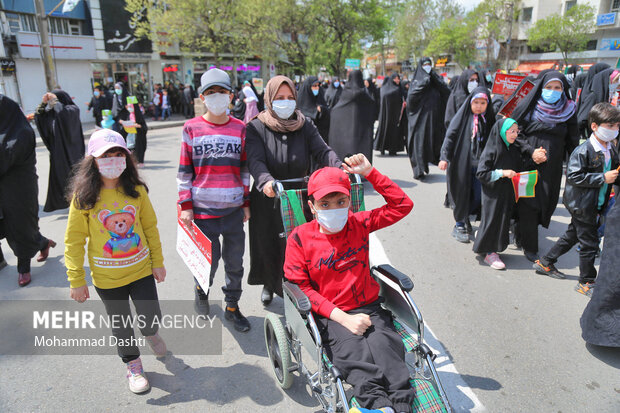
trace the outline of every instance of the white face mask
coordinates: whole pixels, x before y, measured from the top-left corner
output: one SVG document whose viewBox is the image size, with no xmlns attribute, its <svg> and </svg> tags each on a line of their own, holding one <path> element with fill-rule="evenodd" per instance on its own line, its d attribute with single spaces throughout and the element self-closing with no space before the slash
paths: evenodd
<svg viewBox="0 0 620 413">
<path fill-rule="evenodd" d="M 334 85 L 335 88 L 338 88 L 340 86 L 340 82 L 339 81 L 335 81 L 333 85 Z"/>
<path fill-rule="evenodd" d="M 349 208 L 337 208 L 339 209 L 320 210 L 316 210 L 316 218 L 319 224 L 328 231 L 332 233 L 336 233 L 341 231 L 347 223 L 348 218 L 348 214 Z"/>
<path fill-rule="evenodd" d="M 477 86 L 478 88 L 478 82 L 474 80 L 475 81 L 469 81 L 467 87 L 469 93 L 471 93 Z"/>
<path fill-rule="evenodd" d="M 594 132 L 597 138 L 605 142 L 609 142 L 615 139 L 618 134 L 618 131 L 605 128 L 601 126 L 599 126 L 595 132 Z"/>
<path fill-rule="evenodd" d="M 225 114 L 229 104 L 230 100 L 229 94 L 219 93 L 214 93 L 209 95 L 205 96 L 203 101 L 207 108 L 213 115 L 218 116 Z"/>
<path fill-rule="evenodd" d="M 96 159 L 99 171 L 102 176 L 109 179 L 115 179 L 119 177 L 123 172 L 126 168 L 126 161 L 125 157 L 118 157 L 114 156 L 116 157 L 100 158 Z"/>
<path fill-rule="evenodd" d="M 430 72 L 432 68 L 432 66 L 427 64 L 425 65 L 423 65 L 422 68 L 426 73 L 430 73 Z"/>
<path fill-rule="evenodd" d="M 279 118 L 285 120 L 289 118 L 294 112 L 296 108 L 296 100 L 276 100 L 272 102 L 272 108 L 273 110 Z"/>
</svg>

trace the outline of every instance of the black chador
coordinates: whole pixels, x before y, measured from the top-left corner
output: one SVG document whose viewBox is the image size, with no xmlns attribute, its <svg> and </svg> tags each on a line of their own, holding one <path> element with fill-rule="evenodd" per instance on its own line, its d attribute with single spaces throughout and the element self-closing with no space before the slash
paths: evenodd
<svg viewBox="0 0 620 413">
<path fill-rule="evenodd" d="M 379 122 L 375 138 L 374 149 L 383 152 L 387 151 L 391 154 L 395 154 L 403 150 L 404 146 L 403 132 L 401 124 L 401 117 L 405 116 L 403 106 L 404 99 L 402 90 L 399 84 L 394 82 L 397 77 L 400 81 L 400 76 L 396 73 L 385 79 L 380 89 L 380 105 Z"/>
<path fill-rule="evenodd" d="M 301 85 L 298 93 L 297 102 L 297 107 L 304 115 L 312 120 L 325 142 L 328 142 L 330 120 L 329 119 L 329 108 L 324 96 L 324 89 L 320 87 L 318 89 L 318 94 L 314 95 L 311 88 L 314 85 L 319 85 L 319 81 L 317 77 L 313 76 L 309 76 Z M 317 108 L 320 107 L 320 112 Z"/>
<path fill-rule="evenodd" d="M 352 154 L 363 153 L 371 162 L 372 158 L 372 140 L 376 106 L 374 100 L 364 88 L 362 71 L 356 70 L 351 72 L 338 102 L 331 110 L 330 115 L 329 141 L 331 147 L 341 160 Z"/>
<path fill-rule="evenodd" d="M 520 150 L 513 144 L 509 144 L 505 137 L 505 130 L 502 135 L 502 128 L 507 129 L 516 124 L 511 118 L 497 120 L 491 131 L 489 138 L 480 158 L 476 175 L 482 186 L 482 200 L 481 221 L 473 247 L 473 251 L 480 254 L 485 254 L 504 251 L 509 243 L 509 230 L 515 204 L 515 195 L 511 179 L 501 177 L 495 180 L 492 179 L 493 171 L 498 170 L 512 170 L 520 173 L 524 168 Z"/>
<path fill-rule="evenodd" d="M 445 134 L 445 128 L 443 123 L 446 104 L 450 91 L 448 87 L 440 76 L 432 68 L 428 74 L 423 68 L 423 65 L 430 65 L 432 61 L 428 58 L 422 58 L 418 63 L 407 97 L 408 132 L 407 137 L 407 150 L 413 170 L 414 178 L 418 179 L 429 172 L 428 163 L 438 164 L 440 152 Z"/>
</svg>

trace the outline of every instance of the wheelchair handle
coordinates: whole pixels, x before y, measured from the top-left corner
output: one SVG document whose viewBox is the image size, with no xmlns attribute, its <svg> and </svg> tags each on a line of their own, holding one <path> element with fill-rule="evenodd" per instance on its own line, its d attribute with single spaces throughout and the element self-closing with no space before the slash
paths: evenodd
<svg viewBox="0 0 620 413">
<path fill-rule="evenodd" d="M 284 192 L 284 184 L 291 183 L 305 183 L 307 184 L 309 180 L 309 176 L 304 176 L 306 177 L 288 179 L 282 180 L 274 180 L 272 183 L 272 188 L 276 195 L 276 197 L 279 197 L 282 192 Z"/>
</svg>

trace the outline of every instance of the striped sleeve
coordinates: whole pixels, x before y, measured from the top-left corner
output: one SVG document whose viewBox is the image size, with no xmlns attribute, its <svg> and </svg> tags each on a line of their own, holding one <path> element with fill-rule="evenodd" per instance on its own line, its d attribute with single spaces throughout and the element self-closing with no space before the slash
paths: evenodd
<svg viewBox="0 0 620 413">
<path fill-rule="evenodd" d="M 179 167 L 177 178 L 177 184 L 179 196 L 178 202 L 183 210 L 193 209 L 192 196 L 192 186 L 195 175 L 192 154 L 192 138 L 187 123 L 183 128 Z"/>
</svg>

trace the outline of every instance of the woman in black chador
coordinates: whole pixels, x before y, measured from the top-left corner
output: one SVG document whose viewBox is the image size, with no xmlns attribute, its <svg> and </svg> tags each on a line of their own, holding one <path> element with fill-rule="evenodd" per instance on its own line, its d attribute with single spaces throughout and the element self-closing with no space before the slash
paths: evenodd
<svg viewBox="0 0 620 413">
<path fill-rule="evenodd" d="M 404 146 L 403 132 L 401 123 L 401 117 L 404 116 L 404 95 L 400 85 L 400 77 L 397 73 L 393 73 L 389 78 L 385 78 L 383 84 L 380 89 L 380 105 L 379 122 L 375 138 L 374 149 L 384 154 L 386 150 L 391 155 L 396 155 L 396 153 L 402 151 Z"/>
<path fill-rule="evenodd" d="M 620 265 L 620 204 L 617 199 L 615 204 L 606 217 L 604 245 L 601 256 L 600 267 L 592 297 L 585 309 L 580 321 L 582 332 L 582 338 L 588 343 L 601 346 L 614 347 L 620 347 L 620 275 L 619 271 Z"/>
<path fill-rule="evenodd" d="M 538 175 L 535 198 L 521 198 L 517 205 L 518 219 L 515 231 L 515 237 L 522 247 L 526 257 L 533 262 L 538 259 L 538 225 L 548 228 L 552 216 L 557 206 L 563 172 L 563 162 L 567 154 L 570 155 L 579 142 L 575 109 L 575 103 L 570 99 L 569 85 L 563 74 L 550 70 L 536 80 L 535 86 L 517 106 L 511 116 L 520 125 L 522 133 L 515 143 L 521 150 L 524 156 L 536 158 L 535 149 L 546 154 L 546 161 L 537 165 Z"/>
<path fill-rule="evenodd" d="M 44 208 L 44 212 L 51 212 L 56 210 L 68 208 L 69 204 L 66 198 L 67 183 L 73 166 L 83 158 L 85 150 L 84 138 L 80 118 L 80 112 L 78 107 L 67 93 L 58 89 L 45 94 L 42 102 L 37 109 L 35 115 L 35 121 L 41 137 L 50 154 L 50 168 L 47 198 Z"/>
<path fill-rule="evenodd" d="M 420 179 L 429 172 L 428 163 L 438 164 L 441 147 L 445 134 L 445 128 L 443 123 L 446 104 L 450 91 L 444 81 L 432 68 L 431 58 L 421 58 L 418 63 L 407 97 L 408 134 L 407 135 L 407 150 L 413 170 L 414 179 Z"/>
<path fill-rule="evenodd" d="M 330 122 L 329 115 L 330 115 L 328 105 L 325 99 L 323 88 L 320 87 L 320 82 L 316 76 L 310 76 L 304 81 L 299 90 L 297 101 L 297 108 L 302 112 L 304 116 L 312 120 L 319 132 L 321 136 L 327 144 L 328 140 Z"/>
<path fill-rule="evenodd" d="M 331 147 L 342 160 L 351 154 L 362 153 L 372 162 L 372 142 L 375 113 L 375 103 L 364 87 L 362 71 L 356 70 L 351 72 L 338 102 L 336 106 L 331 109 L 330 118 L 330 130 L 329 141 Z"/>
<path fill-rule="evenodd" d="M 479 86 L 479 81 L 478 74 L 473 70 L 467 69 L 461 73 L 458 79 L 453 79 L 451 83 L 451 92 L 446 105 L 444 123 L 446 128 L 448 128 L 452 120 L 463 103 L 474 89 Z M 452 88 L 452 83 L 454 83 L 454 87 Z"/>
<path fill-rule="evenodd" d="M 17 258 L 18 282 L 19 286 L 24 286 L 31 282 L 30 262 L 37 252 L 41 251 L 37 261 L 44 261 L 48 256 L 50 248 L 56 246 L 55 242 L 44 237 L 39 233 L 38 218 L 39 205 L 38 200 L 38 185 L 36 171 L 35 134 L 18 105 L 13 101 L 0 93 L 0 111 L 2 115 L 0 122 L 0 239 L 5 238 Z M 0 269 L 7 265 L 0 247 Z"/>
</svg>

